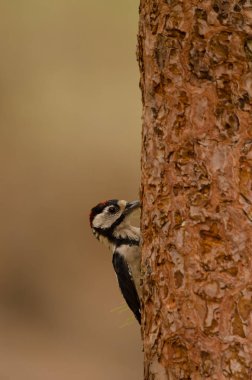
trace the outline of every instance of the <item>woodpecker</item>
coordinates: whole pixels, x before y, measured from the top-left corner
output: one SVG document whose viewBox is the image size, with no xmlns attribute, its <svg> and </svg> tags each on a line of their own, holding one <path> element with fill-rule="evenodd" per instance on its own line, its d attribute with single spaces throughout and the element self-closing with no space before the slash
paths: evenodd
<svg viewBox="0 0 252 380">
<path fill-rule="evenodd" d="M 140 298 L 140 252 L 139 248 L 140 240 L 140 228 L 130 224 L 129 218 L 133 211 L 140 207 L 139 201 L 126 202 L 125 200 L 115 200 L 113 199 L 100 203 L 91 210 L 90 217 L 90 224 L 93 233 L 97 239 L 108 247 L 113 252 L 112 261 L 120 289 L 127 304 L 134 314 L 138 322 L 141 323 Z"/>
</svg>

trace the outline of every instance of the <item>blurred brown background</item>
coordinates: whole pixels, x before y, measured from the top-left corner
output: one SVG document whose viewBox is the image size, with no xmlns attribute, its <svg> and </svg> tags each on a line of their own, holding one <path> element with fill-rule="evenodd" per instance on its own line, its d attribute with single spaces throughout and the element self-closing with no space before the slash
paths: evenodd
<svg viewBox="0 0 252 380">
<path fill-rule="evenodd" d="M 140 330 L 129 311 L 112 311 L 123 303 L 113 272 L 110 253 L 93 238 L 88 223 L 89 209 L 99 201 L 109 198 L 123 198 L 132 200 L 138 197 L 140 170 L 140 92 L 138 88 L 138 70 L 135 54 L 138 14 L 138 1 L 48 0 L 0 1 L 0 169 L 1 209 L 0 232 L 1 240 L 0 263 L 0 380 L 130 380 L 139 380 L 142 376 L 142 360 Z"/>
</svg>

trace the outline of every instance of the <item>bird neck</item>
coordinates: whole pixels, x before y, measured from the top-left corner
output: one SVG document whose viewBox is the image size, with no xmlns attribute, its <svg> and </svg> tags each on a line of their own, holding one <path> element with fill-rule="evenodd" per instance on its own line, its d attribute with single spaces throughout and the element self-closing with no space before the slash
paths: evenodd
<svg viewBox="0 0 252 380">
<path fill-rule="evenodd" d="M 116 227 L 113 232 L 113 236 L 116 240 L 120 240 L 135 241 L 139 242 L 140 236 L 140 229 L 137 227 L 133 226 L 129 224 L 125 221 Z"/>
<path fill-rule="evenodd" d="M 113 251 L 116 246 L 125 245 L 123 244 L 130 245 L 139 245 L 140 239 L 140 228 L 131 225 L 124 222 L 119 225 L 109 229 L 102 229 L 98 228 L 92 230 L 97 239 L 111 250 Z"/>
</svg>

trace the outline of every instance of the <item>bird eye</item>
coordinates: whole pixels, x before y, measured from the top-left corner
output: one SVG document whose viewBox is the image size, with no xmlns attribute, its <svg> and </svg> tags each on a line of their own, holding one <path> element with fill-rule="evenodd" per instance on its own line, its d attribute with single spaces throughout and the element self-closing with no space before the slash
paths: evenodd
<svg viewBox="0 0 252 380">
<path fill-rule="evenodd" d="M 114 214 L 117 210 L 115 206 L 111 206 L 110 208 L 109 206 L 109 212 L 112 214 Z"/>
</svg>

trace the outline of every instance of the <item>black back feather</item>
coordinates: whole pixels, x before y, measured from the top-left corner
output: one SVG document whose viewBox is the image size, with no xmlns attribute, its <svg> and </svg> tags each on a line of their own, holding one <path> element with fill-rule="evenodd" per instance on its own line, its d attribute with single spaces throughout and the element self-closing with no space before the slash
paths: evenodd
<svg viewBox="0 0 252 380">
<path fill-rule="evenodd" d="M 127 304 L 134 314 L 140 325 L 141 323 L 140 302 L 134 282 L 130 274 L 128 266 L 122 255 L 121 255 L 115 251 L 112 260 L 115 271 L 117 275 L 119 286 Z"/>
</svg>

